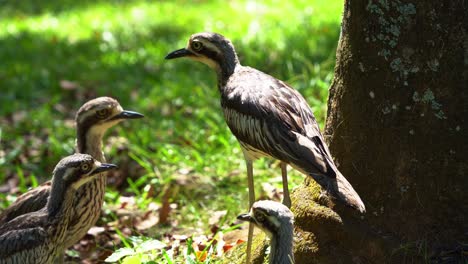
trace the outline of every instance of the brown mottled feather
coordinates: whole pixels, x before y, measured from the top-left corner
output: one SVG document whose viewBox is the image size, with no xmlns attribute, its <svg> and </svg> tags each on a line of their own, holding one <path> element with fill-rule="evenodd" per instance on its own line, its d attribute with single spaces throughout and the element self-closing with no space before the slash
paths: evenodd
<svg viewBox="0 0 468 264">
<path fill-rule="evenodd" d="M 109 97 L 100 97 L 89 101 L 82 106 L 77 112 L 76 116 L 77 132 L 77 152 L 90 154 L 99 161 L 105 162 L 105 158 L 102 152 L 102 138 L 107 129 L 124 119 L 110 120 L 116 115 L 123 110 L 117 100 Z M 71 246 L 84 236 L 89 229 L 95 224 L 99 217 L 104 198 L 106 183 L 106 178 L 104 174 L 104 177 L 98 177 L 83 185 L 76 191 L 73 209 L 73 214 L 77 217 L 73 217 L 68 229 L 67 239 L 65 242 L 65 248 Z M 37 211 L 45 206 L 51 190 L 51 180 L 35 188 L 30 190 L 21 196 L 7 209 L 0 215 L 0 224 L 15 218 L 26 213 Z M 98 118 L 96 112 L 103 109 L 108 109 L 110 116 Z"/>
<path fill-rule="evenodd" d="M 99 177 L 99 173 L 94 173 L 101 164 L 97 163 L 90 155 L 82 154 L 74 154 L 63 159 L 58 163 L 54 171 L 53 183 L 51 188 L 54 190 L 48 200 L 45 207 L 37 211 L 21 215 L 7 222 L 3 223 L 0 227 L 0 263 L 51 263 L 58 254 L 62 253 L 65 248 L 64 243 L 70 218 L 73 217 L 72 212 L 74 196 L 77 187 L 93 177 Z M 83 171 L 81 165 L 86 163 L 91 170 Z M 116 166 L 111 167 L 106 165 L 108 169 Z"/>
<path fill-rule="evenodd" d="M 357 193 L 336 167 L 313 114 L 306 101 L 301 94 L 280 80 L 253 68 L 242 66 L 239 61 L 233 45 L 228 39 L 219 34 L 204 32 L 191 35 L 187 48 L 174 51 L 167 55 L 166 59 L 185 57 L 204 63 L 216 71 L 218 79 L 218 86 L 221 96 L 221 104 L 227 124 L 240 143 L 247 160 L 251 160 L 264 156 L 272 157 L 292 166 L 305 174 L 310 176 L 333 196 L 362 212 L 366 211 L 365 207 Z"/>
</svg>

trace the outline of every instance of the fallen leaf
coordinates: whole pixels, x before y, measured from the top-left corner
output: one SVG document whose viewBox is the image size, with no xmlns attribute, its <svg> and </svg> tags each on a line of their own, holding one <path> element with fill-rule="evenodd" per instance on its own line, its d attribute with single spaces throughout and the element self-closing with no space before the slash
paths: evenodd
<svg viewBox="0 0 468 264">
<path fill-rule="evenodd" d="M 146 230 L 158 224 L 159 217 L 152 211 L 148 211 L 146 215 L 142 218 L 143 220 L 136 221 L 134 225 L 137 230 L 141 231 Z"/>
<path fill-rule="evenodd" d="M 59 84 L 62 89 L 65 90 L 74 90 L 80 87 L 80 85 L 78 83 L 67 80 L 60 80 Z"/>
<path fill-rule="evenodd" d="M 224 252 L 228 251 L 229 250 L 235 246 L 231 244 L 225 244 L 222 248 Z"/>
<path fill-rule="evenodd" d="M 198 261 L 202 261 L 202 262 L 206 260 L 207 256 L 207 252 L 205 251 L 199 251 L 195 252 L 195 253 Z"/>
<path fill-rule="evenodd" d="M 218 224 L 223 217 L 227 214 L 227 210 L 223 210 L 221 211 L 217 211 L 213 212 L 210 218 L 209 219 L 209 225 L 213 225 Z"/>
<path fill-rule="evenodd" d="M 104 227 L 100 227 L 95 226 L 91 227 L 88 231 L 87 234 L 94 236 L 94 237 L 98 235 L 99 234 L 103 233 L 105 230 L 105 228 Z"/>
</svg>

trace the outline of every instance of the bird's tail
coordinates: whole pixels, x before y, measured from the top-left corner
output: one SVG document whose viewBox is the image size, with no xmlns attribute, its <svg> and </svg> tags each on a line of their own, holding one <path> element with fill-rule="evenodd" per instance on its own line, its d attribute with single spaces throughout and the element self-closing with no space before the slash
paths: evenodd
<svg viewBox="0 0 468 264">
<path fill-rule="evenodd" d="M 340 172 L 336 168 L 336 184 L 335 188 L 330 188 L 329 191 L 335 196 L 339 199 L 343 201 L 347 204 L 356 209 L 361 213 L 365 213 L 365 206 L 357 192 L 356 192 L 352 186 Z"/>
<path fill-rule="evenodd" d="M 288 163 L 305 174 L 310 176 L 326 191 L 335 198 L 356 209 L 362 213 L 365 213 L 365 206 L 358 194 L 337 168 L 333 160 L 329 150 L 322 137 L 319 135 L 312 137 L 305 137 L 297 133 L 296 132 L 297 142 L 301 147 L 296 149 L 300 152 L 298 153 L 295 162 Z M 305 161 L 301 163 L 297 161 Z"/>
<path fill-rule="evenodd" d="M 321 138 L 317 137 L 313 139 L 315 139 L 315 143 L 320 150 L 326 163 L 327 168 L 325 174 L 318 177 L 316 175 L 312 175 L 320 185 L 324 188 L 333 196 L 339 200 L 343 201 L 348 205 L 356 209 L 363 214 L 366 211 L 365 206 L 360 197 L 357 193 L 352 186 L 337 168 L 331 156 L 330 152 L 328 148 Z"/>
<path fill-rule="evenodd" d="M 309 173 L 309 175 L 313 177 L 316 182 L 320 184 L 325 191 L 334 198 L 357 210 L 361 213 L 365 213 L 365 206 L 360 197 L 349 182 L 346 179 L 338 170 L 335 170 L 334 177 L 320 173 Z"/>
</svg>

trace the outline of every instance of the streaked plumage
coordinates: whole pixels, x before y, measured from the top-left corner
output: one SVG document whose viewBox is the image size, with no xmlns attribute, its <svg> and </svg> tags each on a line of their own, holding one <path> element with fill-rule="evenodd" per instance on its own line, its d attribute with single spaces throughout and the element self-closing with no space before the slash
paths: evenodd
<svg viewBox="0 0 468 264">
<path fill-rule="evenodd" d="M 293 246 L 293 228 L 294 217 L 289 208 L 282 204 L 277 202 L 266 200 L 254 202 L 249 213 L 239 215 L 238 218 L 243 221 L 247 221 L 254 224 L 265 232 L 270 238 L 270 247 L 269 264 L 290 264 L 294 263 Z"/>
<path fill-rule="evenodd" d="M 365 212 L 365 207 L 358 195 L 336 167 L 313 114 L 305 99 L 295 90 L 283 82 L 254 68 L 242 66 L 239 62 L 234 47 L 230 41 L 221 35 L 214 33 L 199 33 L 191 36 L 187 47 L 173 52 L 167 55 L 166 59 L 186 57 L 205 63 L 216 71 L 218 79 L 218 86 L 221 96 L 221 103 L 227 124 L 240 143 L 248 162 L 263 156 L 272 157 L 292 166 L 303 173 L 312 177 L 330 194 L 361 212 Z M 285 196 L 289 192 L 285 188 Z"/>
<path fill-rule="evenodd" d="M 77 152 L 90 154 L 101 162 L 105 162 L 105 158 L 102 152 L 102 138 L 107 129 L 126 119 L 140 118 L 144 115 L 131 111 L 123 110 L 119 103 L 115 99 L 108 97 L 100 97 L 89 101 L 82 106 L 78 111 L 76 115 L 77 140 Z M 74 216 L 68 226 L 67 236 L 64 242 L 66 248 L 71 246 L 84 236 L 89 229 L 95 224 L 99 217 L 105 193 L 106 179 L 105 174 L 101 177 L 97 177 L 80 187 L 76 192 L 73 209 Z M 39 210 L 44 207 L 50 194 L 51 188 L 51 182 L 49 181 L 34 189 L 30 190 L 21 196 L 6 210 L 0 215 L 0 224 L 8 221 L 20 215 Z"/>
<path fill-rule="evenodd" d="M 180 49 L 167 54 L 166 59 L 185 57 L 204 63 L 217 72 L 218 86 L 221 96 L 221 103 L 227 124 L 240 143 L 246 161 L 249 196 L 249 205 L 252 206 L 255 200 L 252 162 L 256 159 L 265 156 L 281 160 L 281 166 L 284 198 L 282 202 L 290 208 L 291 204 L 288 187 L 287 172 L 287 164 L 310 176 L 317 182 L 330 194 L 361 212 L 365 212 L 365 207 L 358 194 L 335 166 L 312 112 L 304 98 L 295 90 L 283 82 L 254 68 L 242 66 L 239 61 L 233 45 L 230 40 L 219 34 L 213 33 L 198 33 L 191 36 L 186 48 Z M 250 258 L 253 230 L 253 225 L 249 225 L 249 231 L 247 249 L 247 263 L 250 263 Z"/>
<path fill-rule="evenodd" d="M 24 214 L 4 223 L 0 227 L 0 264 L 7 263 L 16 264 L 25 264 L 32 263 L 36 264 L 45 263 L 52 263 L 56 256 L 62 252 L 65 248 L 64 242 L 67 236 L 67 228 L 73 217 L 73 208 L 75 192 L 79 187 L 95 178 L 105 175 L 101 173 L 117 167 L 112 164 L 104 164 L 97 161 L 89 155 L 85 154 L 75 154 L 62 159 L 56 166 L 53 173 L 53 180 L 51 186 L 51 193 L 45 207 L 37 211 Z"/>
</svg>

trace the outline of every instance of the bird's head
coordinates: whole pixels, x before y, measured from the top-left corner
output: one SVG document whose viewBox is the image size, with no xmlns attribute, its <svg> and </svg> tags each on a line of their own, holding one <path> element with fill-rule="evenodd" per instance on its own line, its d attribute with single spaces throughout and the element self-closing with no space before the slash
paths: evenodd
<svg viewBox="0 0 468 264">
<path fill-rule="evenodd" d="M 144 117 L 143 115 L 137 112 L 129 111 L 122 108 L 118 101 L 112 98 L 108 97 L 101 97 L 94 99 L 87 102 L 78 110 L 75 120 L 78 127 L 90 129 L 91 128 L 99 130 L 104 131 L 123 120 L 128 119 L 135 119 Z"/>
<path fill-rule="evenodd" d="M 289 208 L 282 204 L 274 201 L 266 200 L 258 201 L 254 203 L 249 213 L 247 214 L 242 214 L 237 217 L 240 220 L 250 222 L 254 224 L 258 227 L 264 231 L 270 236 L 277 234 L 281 228 L 287 227 L 292 230 L 294 216 L 293 215 Z"/>
<path fill-rule="evenodd" d="M 126 119 L 135 119 L 144 117 L 143 115 L 137 112 L 125 110 L 123 109 L 117 100 L 109 97 L 99 97 L 85 103 L 78 111 L 75 118 L 77 130 L 77 138 L 78 152 L 83 153 L 88 153 L 89 151 L 87 144 L 91 146 L 100 146 L 102 137 L 107 130 L 111 127 Z"/>
<path fill-rule="evenodd" d="M 78 189 L 80 186 L 98 176 L 103 172 L 117 168 L 117 166 L 113 164 L 102 163 L 94 159 L 91 155 L 85 154 L 73 154 L 75 155 L 68 156 L 62 159 L 56 166 L 53 173 L 53 185 L 60 185 L 64 187 L 71 187 L 74 189 Z"/>
<path fill-rule="evenodd" d="M 164 59 L 172 59 L 186 57 L 206 64 L 220 74 L 229 75 L 235 70 L 235 66 L 239 64 L 239 61 L 233 45 L 231 41 L 220 34 L 204 32 L 202 33 L 193 34 L 190 38 L 186 47 L 181 49 L 176 50 L 168 54 Z"/>
</svg>

